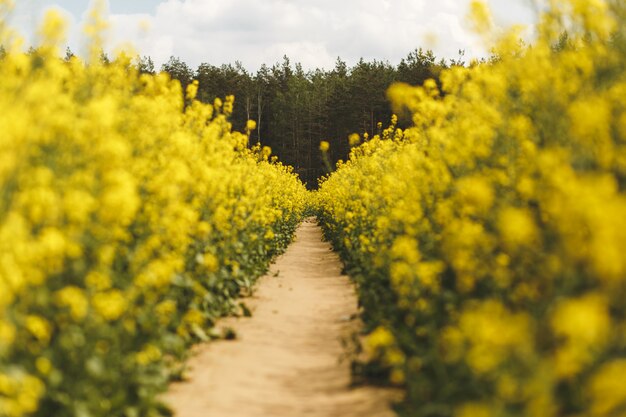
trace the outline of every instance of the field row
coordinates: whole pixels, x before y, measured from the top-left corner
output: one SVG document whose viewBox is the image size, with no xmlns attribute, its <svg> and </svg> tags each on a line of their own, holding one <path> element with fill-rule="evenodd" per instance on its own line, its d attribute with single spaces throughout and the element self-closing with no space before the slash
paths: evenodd
<svg viewBox="0 0 626 417">
<path fill-rule="evenodd" d="M 515 31 L 502 37 L 491 62 L 445 70 L 438 81 L 431 80 L 419 87 L 396 85 L 388 93 L 397 111 L 411 111 L 414 126 L 402 132 L 395 125 L 352 150 L 351 159 L 321 183 L 316 199 L 327 237 L 334 243 L 358 284 L 370 332 L 367 348 L 376 365 L 365 369 L 374 374 L 386 373 L 391 381 L 407 389 L 401 416 L 623 416 L 626 394 L 623 376 L 626 371 L 626 203 L 626 82 L 624 67 L 626 60 L 626 9 L 617 2 L 553 1 L 538 30 L 539 39 L 529 48 L 519 42 Z M 475 4 L 475 13 L 485 36 L 493 34 L 479 4 Z"/>
<path fill-rule="evenodd" d="M 109 64 L 93 59 L 89 66 L 75 58 L 65 61 L 58 59 L 55 44 L 59 22 L 52 15 L 42 27 L 50 42 L 31 55 L 9 50 L 0 60 L 0 260 L 0 416 L 157 416 L 165 411 L 154 398 L 177 373 L 189 343 L 210 338 L 210 324 L 224 314 L 246 314 L 246 308 L 235 299 L 250 288 L 272 258 L 287 246 L 304 210 L 305 188 L 290 169 L 269 160 L 269 149 L 248 148 L 248 134 L 231 132 L 228 116 L 232 110 L 233 97 L 207 105 L 194 100 L 196 85 L 189 86 L 185 98 L 179 84 L 165 75 L 141 75 L 124 55 Z"/>
</svg>

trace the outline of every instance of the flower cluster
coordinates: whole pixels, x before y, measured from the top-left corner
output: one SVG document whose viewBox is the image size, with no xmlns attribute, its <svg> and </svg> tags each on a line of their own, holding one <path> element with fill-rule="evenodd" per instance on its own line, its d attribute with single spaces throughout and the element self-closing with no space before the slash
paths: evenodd
<svg viewBox="0 0 626 417">
<path fill-rule="evenodd" d="M 28 54 L 20 53 L 16 38 L 0 23 L 4 52 L 0 60 L 0 350 L 0 416 L 158 416 L 163 410 L 154 397 L 165 388 L 169 377 L 191 341 L 209 338 L 208 328 L 216 318 L 241 308 L 235 299 L 265 270 L 270 259 L 287 245 L 304 210 L 306 190 L 290 169 L 270 160 L 268 152 L 247 148 L 248 135 L 231 131 L 228 117 L 234 98 L 208 105 L 194 100 L 196 85 L 190 85 L 185 97 L 179 84 L 165 75 L 142 75 L 123 53 L 111 62 L 57 59 L 63 23 L 52 13 L 42 27 L 42 45 Z"/>
<path fill-rule="evenodd" d="M 626 393 L 621 378 L 626 366 L 626 195 L 626 7 L 619 1 L 553 0 L 543 15 L 534 44 L 526 47 L 513 32 L 499 37 L 492 61 L 444 70 L 438 83 L 432 80 L 421 86 L 395 85 L 388 91 L 393 104 L 413 113 L 413 126 L 403 132 L 393 129 L 354 148 L 350 159 L 323 181 L 315 200 L 328 237 L 341 252 L 359 286 L 366 321 L 373 331 L 369 339 L 369 352 L 388 370 L 391 380 L 406 387 L 406 398 L 400 414 L 410 416 L 497 416 L 624 415 Z M 477 3 L 472 8 L 484 36 L 493 38 L 483 6 Z"/>
</svg>

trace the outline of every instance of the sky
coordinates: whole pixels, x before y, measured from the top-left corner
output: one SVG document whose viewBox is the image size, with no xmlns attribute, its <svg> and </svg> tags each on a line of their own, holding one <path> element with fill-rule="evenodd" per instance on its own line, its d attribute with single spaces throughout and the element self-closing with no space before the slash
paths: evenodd
<svg viewBox="0 0 626 417">
<path fill-rule="evenodd" d="M 338 56 L 352 66 L 358 59 L 387 61 L 394 65 L 416 48 L 432 49 L 438 58 L 457 58 L 459 50 L 464 50 L 466 58 L 485 56 L 487 49 L 480 39 L 472 33 L 466 21 L 469 0 L 159 0 L 105 0 L 110 25 L 107 34 L 107 50 L 113 51 L 121 45 L 130 43 L 140 55 L 151 56 L 158 68 L 172 56 L 178 57 L 195 69 L 202 62 L 218 65 L 239 61 L 250 71 L 255 71 L 264 63 L 270 66 L 287 55 L 292 62 L 300 62 L 305 69 L 333 68 Z M 26 39 L 28 44 L 36 44 L 36 28 L 48 8 L 54 8 L 66 16 L 69 25 L 67 45 L 79 55 L 84 49 L 82 29 L 92 2 L 85 0 L 14 0 L 16 4 L 9 21 Z M 496 25 L 503 28 L 514 23 L 531 25 L 535 18 L 530 0 L 489 0 Z"/>
</svg>

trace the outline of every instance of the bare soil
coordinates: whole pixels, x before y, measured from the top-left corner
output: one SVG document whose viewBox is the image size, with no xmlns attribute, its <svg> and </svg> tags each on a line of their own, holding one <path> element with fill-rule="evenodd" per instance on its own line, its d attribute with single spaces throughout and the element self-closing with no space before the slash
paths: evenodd
<svg viewBox="0 0 626 417">
<path fill-rule="evenodd" d="M 329 244 L 322 241 L 321 230 L 314 220 L 308 219 L 298 229 L 295 241 L 272 266 L 269 273 L 259 281 L 254 296 L 245 300 L 254 314 L 249 318 L 229 318 L 220 322 L 218 326 L 235 329 L 237 337 L 231 341 L 219 341 L 198 345 L 193 356 L 188 363 L 190 370 L 187 381 L 173 384 L 164 398 L 178 417 L 381 417 L 394 417 L 389 404 L 396 395 L 392 390 L 372 387 L 351 387 L 350 363 L 346 354 L 350 346 L 346 342 L 360 324 L 356 317 L 357 301 L 354 287 L 349 278 L 341 274 L 341 263 Z"/>
</svg>

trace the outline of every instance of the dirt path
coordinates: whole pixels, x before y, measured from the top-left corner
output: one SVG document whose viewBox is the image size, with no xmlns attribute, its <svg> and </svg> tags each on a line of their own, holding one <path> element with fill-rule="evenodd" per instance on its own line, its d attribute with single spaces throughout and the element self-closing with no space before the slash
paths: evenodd
<svg viewBox="0 0 626 417">
<path fill-rule="evenodd" d="M 269 274 L 261 279 L 253 298 L 246 300 L 253 312 L 253 318 L 227 319 L 219 324 L 236 329 L 237 339 L 233 341 L 220 341 L 198 346 L 196 355 L 189 362 L 191 369 L 188 381 L 173 385 L 164 399 L 172 406 L 176 417 L 389 417 L 395 416 L 388 406 L 392 392 L 369 387 L 350 388 L 350 361 L 340 359 L 345 353 L 341 338 L 346 338 L 358 323 L 350 319 L 357 311 L 356 294 L 348 278 L 341 275 L 341 264 L 336 254 L 331 251 L 328 243 L 321 241 L 321 230 L 311 219 L 303 223 L 298 230 L 296 240 L 272 267 Z"/>
</svg>

